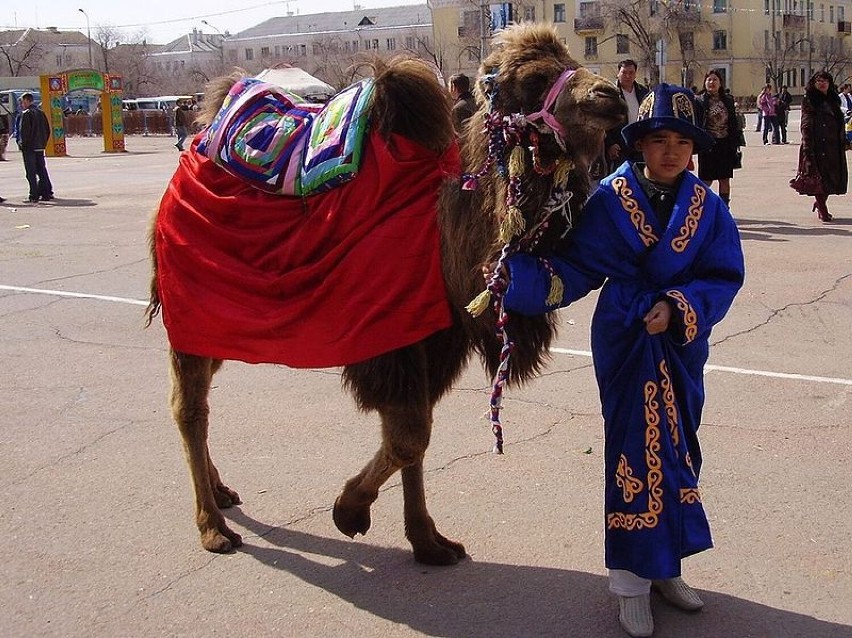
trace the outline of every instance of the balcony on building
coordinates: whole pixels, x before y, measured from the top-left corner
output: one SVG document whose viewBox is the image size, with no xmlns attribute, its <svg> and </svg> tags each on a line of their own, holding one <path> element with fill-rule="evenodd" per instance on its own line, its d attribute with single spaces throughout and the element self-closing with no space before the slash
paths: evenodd
<svg viewBox="0 0 852 638">
<path fill-rule="evenodd" d="M 587 16 L 587 17 L 574 18 L 574 31 L 579 34 L 590 33 L 596 33 L 604 31 L 605 22 L 603 16 Z"/>
<path fill-rule="evenodd" d="M 790 13 L 782 13 L 782 26 L 784 29 L 803 30 L 807 28 L 806 21 L 807 19 L 805 15 Z"/>
<path fill-rule="evenodd" d="M 848 35 L 852 34 L 852 22 L 846 21 L 837 21 L 837 28 L 838 34 L 843 35 Z"/>
</svg>

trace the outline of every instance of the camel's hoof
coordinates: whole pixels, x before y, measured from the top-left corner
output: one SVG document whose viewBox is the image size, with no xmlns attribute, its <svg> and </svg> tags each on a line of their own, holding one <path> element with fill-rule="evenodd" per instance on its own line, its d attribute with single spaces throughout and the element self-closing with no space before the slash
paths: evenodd
<svg viewBox="0 0 852 638">
<path fill-rule="evenodd" d="M 467 556 L 466 551 L 463 545 L 457 542 L 445 538 L 436 531 L 434 539 L 427 542 L 422 542 L 415 544 L 412 540 L 412 545 L 414 552 L 414 556 L 416 561 L 423 564 L 444 566 L 456 564 Z"/>
<path fill-rule="evenodd" d="M 241 504 L 241 500 L 238 493 L 232 489 L 222 484 L 214 486 L 214 497 L 217 505 L 221 510 L 235 505 Z"/>
<path fill-rule="evenodd" d="M 366 506 L 357 508 L 347 508 L 341 505 L 341 497 L 338 497 L 335 502 L 333 510 L 333 521 L 340 532 L 352 538 L 359 533 L 365 536 L 371 525 L 370 507 Z"/>
<path fill-rule="evenodd" d="M 228 553 L 232 551 L 236 548 L 242 546 L 242 539 L 240 535 L 226 528 L 224 533 L 215 529 L 209 530 L 201 535 L 201 542 L 205 550 L 216 553 Z"/>
<path fill-rule="evenodd" d="M 466 553 L 462 545 L 454 543 L 454 547 L 448 547 L 440 544 L 436 544 L 426 548 L 414 548 L 414 557 L 417 562 L 428 565 L 445 566 L 455 565 L 466 557 Z"/>
</svg>

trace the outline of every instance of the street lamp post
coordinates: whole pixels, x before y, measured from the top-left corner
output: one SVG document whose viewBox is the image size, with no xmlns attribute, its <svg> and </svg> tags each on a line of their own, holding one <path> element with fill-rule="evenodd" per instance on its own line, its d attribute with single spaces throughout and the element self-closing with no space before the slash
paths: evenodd
<svg viewBox="0 0 852 638">
<path fill-rule="evenodd" d="M 94 68 L 93 63 L 92 46 L 90 26 L 90 21 L 87 12 L 81 8 L 77 10 L 82 13 L 86 17 L 87 29 L 88 50 L 89 64 L 89 68 Z"/>
<path fill-rule="evenodd" d="M 211 24 L 206 20 L 202 19 L 201 23 L 213 29 L 220 35 L 222 39 L 219 44 L 220 56 L 220 67 L 221 65 L 220 73 L 224 68 L 224 41 L 226 37 L 218 28 Z"/>
</svg>

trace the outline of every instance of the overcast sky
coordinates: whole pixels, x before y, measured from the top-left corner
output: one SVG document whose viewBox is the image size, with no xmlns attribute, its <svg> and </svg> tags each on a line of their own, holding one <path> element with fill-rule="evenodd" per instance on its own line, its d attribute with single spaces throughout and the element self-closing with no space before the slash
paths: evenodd
<svg viewBox="0 0 852 638">
<path fill-rule="evenodd" d="M 132 2 L 120 0 L 27 0 L 23 2 L 8 0 L 0 11 L 0 30 L 34 27 L 43 28 L 54 26 L 62 30 L 76 30 L 85 34 L 87 29 L 86 16 L 79 9 L 86 11 L 93 39 L 99 26 L 115 26 L 128 35 L 144 32 L 149 42 L 165 43 L 195 28 L 211 33 L 217 29 L 236 33 L 273 17 L 285 15 L 289 12 L 303 14 L 352 10 L 356 2 L 363 8 L 394 6 L 409 4 L 425 4 L 427 0 L 147 0 Z M 211 24 L 215 29 L 201 23 L 202 18 Z"/>
</svg>

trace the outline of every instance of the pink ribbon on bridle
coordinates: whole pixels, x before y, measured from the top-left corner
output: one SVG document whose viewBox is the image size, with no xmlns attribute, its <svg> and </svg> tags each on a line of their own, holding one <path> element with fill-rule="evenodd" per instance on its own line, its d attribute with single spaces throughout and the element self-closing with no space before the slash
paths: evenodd
<svg viewBox="0 0 852 638">
<path fill-rule="evenodd" d="M 558 78 L 549 91 L 540 110 L 525 116 L 525 119 L 529 122 L 540 120 L 552 129 L 561 147 L 564 148 L 565 136 L 566 132 L 562 126 L 550 110 L 555 103 L 557 98 L 568 80 L 574 75 L 577 69 L 566 69 Z"/>
</svg>

